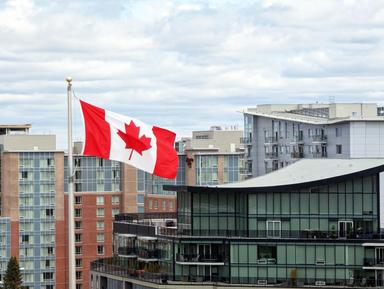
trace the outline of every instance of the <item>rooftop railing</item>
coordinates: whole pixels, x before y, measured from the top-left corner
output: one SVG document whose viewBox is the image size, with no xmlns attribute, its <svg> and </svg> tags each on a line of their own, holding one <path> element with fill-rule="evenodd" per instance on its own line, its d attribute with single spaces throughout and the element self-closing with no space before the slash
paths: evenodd
<svg viewBox="0 0 384 289">
<path fill-rule="evenodd" d="M 362 288 L 373 287 L 378 284 L 374 277 L 365 275 L 364 271 L 359 278 L 338 279 L 336 278 L 318 278 L 274 277 L 238 277 L 220 276 L 216 274 L 198 275 L 194 274 L 182 275 L 176 275 L 164 273 L 160 273 L 148 272 L 144 270 L 135 269 L 129 266 L 127 262 L 121 258 L 112 257 L 98 260 L 91 262 L 91 271 L 118 277 L 120 281 L 124 278 L 158 284 L 180 285 L 197 284 L 204 282 L 213 283 L 217 286 L 228 286 L 228 284 L 241 285 L 239 284 L 266 285 L 270 287 L 289 288 L 311 287 L 324 288 L 328 286 L 333 289 L 334 286 L 343 287 L 358 287 Z M 263 266 L 272 266 L 270 265 L 260 265 Z"/>
</svg>

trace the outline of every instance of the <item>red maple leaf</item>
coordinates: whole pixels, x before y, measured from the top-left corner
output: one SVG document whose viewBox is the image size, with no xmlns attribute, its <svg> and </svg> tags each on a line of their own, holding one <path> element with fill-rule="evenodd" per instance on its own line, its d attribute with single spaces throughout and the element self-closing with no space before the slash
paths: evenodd
<svg viewBox="0 0 384 289">
<path fill-rule="evenodd" d="M 142 155 L 142 152 L 151 148 L 150 141 L 151 143 L 151 138 L 149 138 L 144 135 L 142 135 L 139 139 L 140 127 L 135 125 L 135 123 L 131 120 L 130 124 L 129 125 L 125 124 L 125 132 L 121 132 L 119 129 L 117 133 L 126 144 L 125 148 L 130 149 L 132 149 L 129 157 L 129 161 L 131 159 L 133 151 L 135 151 L 141 155 Z"/>
</svg>

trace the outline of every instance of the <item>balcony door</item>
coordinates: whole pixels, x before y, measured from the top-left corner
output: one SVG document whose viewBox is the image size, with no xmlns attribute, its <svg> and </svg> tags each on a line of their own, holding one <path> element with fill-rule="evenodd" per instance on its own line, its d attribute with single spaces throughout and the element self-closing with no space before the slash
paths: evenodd
<svg viewBox="0 0 384 289">
<path fill-rule="evenodd" d="M 376 253 L 375 251 L 376 257 L 376 264 L 384 265 L 384 248 L 376 248 Z"/>
<path fill-rule="evenodd" d="M 281 236 L 281 221 L 272 220 L 268 220 L 266 225 L 267 231 L 267 238 L 280 238 Z"/>
<path fill-rule="evenodd" d="M 338 222 L 339 226 L 339 238 L 346 238 L 352 234 L 353 230 L 353 221 L 340 221 Z"/>
</svg>

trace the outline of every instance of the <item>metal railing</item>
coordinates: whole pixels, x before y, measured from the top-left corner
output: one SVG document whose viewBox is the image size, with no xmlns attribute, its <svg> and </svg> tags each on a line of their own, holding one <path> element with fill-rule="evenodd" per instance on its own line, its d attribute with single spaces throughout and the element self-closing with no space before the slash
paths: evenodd
<svg viewBox="0 0 384 289">
<path fill-rule="evenodd" d="M 270 159 L 274 159 L 278 158 L 278 153 L 276 152 L 266 152 L 265 155 L 265 157 Z"/>
<path fill-rule="evenodd" d="M 312 153 L 312 157 L 315 158 L 325 158 L 327 157 L 327 153 L 325 152 L 314 152 L 316 153 Z"/>
<path fill-rule="evenodd" d="M 219 276 L 218 274 L 200 275 L 191 274 L 187 275 L 176 275 L 165 273 L 154 273 L 128 267 L 128 264 L 121 261 L 115 257 L 98 260 L 91 262 L 91 271 L 114 276 L 117 276 L 120 280 L 124 278 L 138 280 L 158 284 L 186 285 L 186 283 L 199 284 L 197 283 L 208 282 L 216 283 L 216 286 L 227 286 L 230 284 L 235 286 L 240 284 L 259 285 L 267 285 L 270 287 L 290 288 L 307 287 L 314 287 L 318 288 L 331 286 L 367 288 L 367 287 L 382 286 L 381 281 L 369 276 L 365 277 L 363 275 L 358 278 L 339 279 L 333 278 L 300 278 L 288 277 L 284 278 L 280 277 L 239 277 Z"/>
<path fill-rule="evenodd" d="M 249 137 L 241 137 L 240 139 L 240 143 L 243 144 L 250 144 L 252 143 L 252 139 Z"/>
<path fill-rule="evenodd" d="M 364 258 L 364 266 L 368 266 L 383 267 L 384 270 L 384 260 L 379 258 Z"/>
<path fill-rule="evenodd" d="M 325 135 L 312 135 L 312 142 L 327 142 L 327 136 Z"/>
<path fill-rule="evenodd" d="M 291 154 L 291 158 L 304 158 L 304 153 L 300 152 L 292 152 Z"/>
<path fill-rule="evenodd" d="M 271 136 L 272 137 L 265 137 L 265 143 L 269 144 L 273 143 L 277 143 L 278 141 L 279 140 L 275 137 Z"/>
</svg>

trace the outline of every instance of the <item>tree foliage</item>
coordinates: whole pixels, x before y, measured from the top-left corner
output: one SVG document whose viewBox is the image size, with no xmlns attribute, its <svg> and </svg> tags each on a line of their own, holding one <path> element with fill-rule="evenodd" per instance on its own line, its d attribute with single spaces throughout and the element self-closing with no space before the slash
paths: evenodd
<svg viewBox="0 0 384 289">
<path fill-rule="evenodd" d="M 21 289 L 22 287 L 22 277 L 20 271 L 19 264 L 16 258 L 17 257 L 12 256 L 9 261 L 7 267 L 6 273 L 3 280 L 4 280 L 4 289 Z"/>
</svg>

